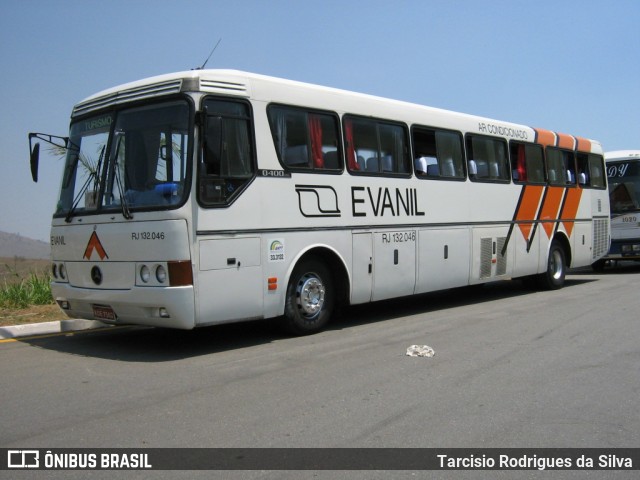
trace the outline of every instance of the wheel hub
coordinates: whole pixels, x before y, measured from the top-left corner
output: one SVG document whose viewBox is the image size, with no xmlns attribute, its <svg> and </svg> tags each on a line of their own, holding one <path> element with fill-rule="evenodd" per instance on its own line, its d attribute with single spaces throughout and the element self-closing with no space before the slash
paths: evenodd
<svg viewBox="0 0 640 480">
<path fill-rule="evenodd" d="M 318 277 L 311 275 L 306 275 L 299 281 L 297 292 L 297 302 L 300 309 L 307 318 L 315 317 L 322 309 L 325 299 L 325 288 L 321 281 Z"/>
</svg>

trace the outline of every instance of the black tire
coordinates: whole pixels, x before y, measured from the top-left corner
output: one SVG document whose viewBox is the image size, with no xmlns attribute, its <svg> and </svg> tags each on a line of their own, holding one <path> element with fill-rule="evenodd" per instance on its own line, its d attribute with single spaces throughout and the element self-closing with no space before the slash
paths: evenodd
<svg viewBox="0 0 640 480">
<path fill-rule="evenodd" d="M 562 246 L 558 241 L 554 240 L 551 244 L 547 261 L 547 271 L 537 276 L 540 288 L 547 290 L 556 290 L 562 288 L 565 282 L 566 268 L 566 255 Z"/>
<path fill-rule="evenodd" d="M 284 316 L 282 320 L 282 326 L 290 333 L 296 335 L 307 335 L 321 331 L 328 323 L 333 312 L 335 301 L 335 293 L 331 274 L 327 267 L 318 261 L 314 259 L 302 262 L 296 266 L 291 276 L 286 293 Z"/>
</svg>

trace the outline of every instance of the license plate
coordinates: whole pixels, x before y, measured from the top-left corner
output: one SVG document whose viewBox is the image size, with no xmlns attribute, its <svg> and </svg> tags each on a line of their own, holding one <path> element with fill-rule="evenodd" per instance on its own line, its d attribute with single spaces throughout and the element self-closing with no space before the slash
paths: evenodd
<svg viewBox="0 0 640 480">
<path fill-rule="evenodd" d="M 97 305 L 93 305 L 93 314 L 95 319 L 100 320 L 116 321 L 117 317 L 113 309 L 109 306 Z"/>
</svg>

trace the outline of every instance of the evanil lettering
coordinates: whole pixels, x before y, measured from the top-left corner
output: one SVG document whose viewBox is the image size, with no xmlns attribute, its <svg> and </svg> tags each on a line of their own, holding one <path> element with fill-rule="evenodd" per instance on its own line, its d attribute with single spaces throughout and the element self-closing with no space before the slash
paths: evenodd
<svg viewBox="0 0 640 480">
<path fill-rule="evenodd" d="M 419 209 L 417 189 L 413 188 L 402 189 L 398 188 L 393 189 L 378 187 L 380 188 L 363 187 L 355 186 L 351 188 L 352 212 L 354 217 L 362 217 L 370 215 L 376 217 L 417 216 L 424 216 L 425 212 Z"/>
</svg>

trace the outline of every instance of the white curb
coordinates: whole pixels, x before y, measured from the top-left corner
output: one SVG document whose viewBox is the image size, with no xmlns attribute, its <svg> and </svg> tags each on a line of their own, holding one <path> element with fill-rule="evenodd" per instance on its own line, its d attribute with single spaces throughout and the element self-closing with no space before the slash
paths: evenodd
<svg viewBox="0 0 640 480">
<path fill-rule="evenodd" d="M 108 325 L 102 322 L 95 320 L 71 319 L 64 319 L 66 320 L 39 323 L 16 325 L 14 326 L 0 327 L 0 339 L 8 339 L 29 336 L 33 336 L 60 333 L 107 327 Z"/>
</svg>

